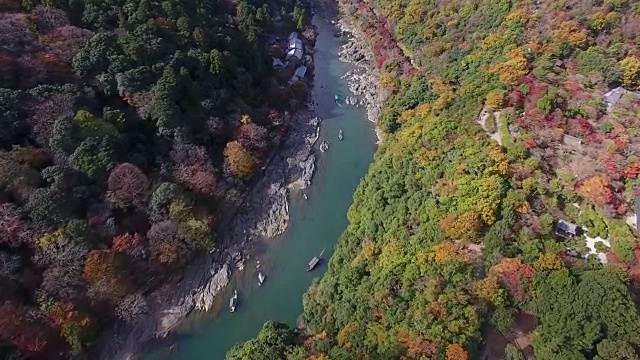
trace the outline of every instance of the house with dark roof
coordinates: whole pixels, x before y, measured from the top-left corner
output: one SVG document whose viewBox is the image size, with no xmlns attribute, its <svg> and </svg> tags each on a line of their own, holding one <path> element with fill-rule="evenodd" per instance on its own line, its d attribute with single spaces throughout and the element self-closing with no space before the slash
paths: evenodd
<svg viewBox="0 0 640 360">
<path fill-rule="evenodd" d="M 564 220 L 558 220 L 555 227 L 555 234 L 560 237 L 566 238 L 567 239 L 572 238 L 578 234 L 578 225 Z"/>
<path fill-rule="evenodd" d="M 555 58 L 556 59 L 552 59 L 551 62 L 553 66 L 564 69 L 565 67 L 565 65 L 563 61 L 559 59 Z"/>
</svg>

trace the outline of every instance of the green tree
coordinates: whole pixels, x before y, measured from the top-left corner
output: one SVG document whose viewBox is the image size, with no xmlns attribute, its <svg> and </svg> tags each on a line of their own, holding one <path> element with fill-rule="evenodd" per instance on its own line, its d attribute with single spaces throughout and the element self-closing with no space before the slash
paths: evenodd
<svg viewBox="0 0 640 360">
<path fill-rule="evenodd" d="M 69 218 L 75 209 L 76 202 L 61 192 L 51 188 L 42 188 L 35 190 L 25 207 L 34 221 L 46 223 L 53 225 L 62 223 L 64 221 Z"/>
<path fill-rule="evenodd" d="M 93 179 L 104 176 L 109 169 L 116 163 L 116 155 L 107 138 L 90 137 L 82 142 L 69 158 L 70 163 L 73 168 L 78 171 Z"/>
<path fill-rule="evenodd" d="M 226 360 L 262 360 L 285 359 L 288 352 L 293 350 L 294 340 L 294 332 L 284 324 L 267 321 L 256 338 L 243 343 L 235 345 L 226 355 Z"/>
<path fill-rule="evenodd" d="M 637 353 L 629 343 L 625 341 L 620 341 L 605 339 L 596 346 L 597 350 L 597 354 L 594 358 L 594 360 L 617 360 L 621 359 L 628 360 L 636 360 L 640 359 Z"/>
</svg>

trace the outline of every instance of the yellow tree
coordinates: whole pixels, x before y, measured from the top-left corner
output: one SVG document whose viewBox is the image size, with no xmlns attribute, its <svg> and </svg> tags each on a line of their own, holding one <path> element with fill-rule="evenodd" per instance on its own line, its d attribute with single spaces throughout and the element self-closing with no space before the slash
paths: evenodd
<svg viewBox="0 0 640 360">
<path fill-rule="evenodd" d="M 586 32 L 580 25 L 577 21 L 573 20 L 569 21 L 565 21 L 561 22 L 558 26 L 552 33 L 554 39 L 560 42 L 567 42 L 574 46 L 578 48 L 584 48 L 588 43 L 588 38 Z"/>
<path fill-rule="evenodd" d="M 450 215 L 443 218 L 440 222 L 441 227 L 448 237 L 454 240 L 459 240 L 468 241 L 473 240 L 482 224 L 480 217 L 476 212 L 467 212 L 459 215 Z"/>
<path fill-rule="evenodd" d="M 224 151 L 225 160 L 225 164 L 231 173 L 238 178 L 248 178 L 255 172 L 257 165 L 250 153 L 237 141 L 228 142 Z"/>
<path fill-rule="evenodd" d="M 554 253 L 548 252 L 544 252 L 546 253 L 541 254 L 534 264 L 534 268 L 539 271 L 548 271 L 559 270 L 564 268 L 564 264 L 558 255 Z"/>
<path fill-rule="evenodd" d="M 499 285 L 498 280 L 496 276 L 489 276 L 476 282 L 473 287 L 473 291 L 476 296 L 482 301 L 495 307 L 500 307 L 505 305 L 506 299 L 506 293 L 504 289 Z"/>
<path fill-rule="evenodd" d="M 503 108 L 505 101 L 506 97 L 506 93 L 504 90 L 494 89 L 487 94 L 485 104 L 491 111 L 495 111 Z"/>
<path fill-rule="evenodd" d="M 514 49 L 507 54 L 508 60 L 503 63 L 495 65 L 489 68 L 489 72 L 492 73 L 497 74 L 502 82 L 508 85 L 517 85 L 520 78 L 528 73 L 529 69 L 527 60 L 522 49 Z"/>
<path fill-rule="evenodd" d="M 433 246 L 432 250 L 434 258 L 436 264 L 440 265 L 444 264 L 458 256 L 459 246 L 452 242 L 449 241 Z"/>
<path fill-rule="evenodd" d="M 630 88 L 636 89 L 640 88 L 640 59 L 634 56 L 630 56 L 625 58 L 619 63 L 622 69 L 623 75 L 623 85 Z"/>
</svg>

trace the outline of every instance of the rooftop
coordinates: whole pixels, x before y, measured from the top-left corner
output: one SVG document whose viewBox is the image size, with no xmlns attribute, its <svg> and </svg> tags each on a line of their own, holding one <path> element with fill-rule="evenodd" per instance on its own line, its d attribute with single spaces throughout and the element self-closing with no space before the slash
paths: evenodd
<svg viewBox="0 0 640 360">
<path fill-rule="evenodd" d="M 623 95 L 628 91 L 622 87 L 617 87 L 604 94 L 604 99 L 608 104 L 613 105 L 618 102 Z"/>
<path fill-rule="evenodd" d="M 578 230 L 578 226 L 576 224 L 563 220 L 558 220 L 557 225 L 556 223 L 555 231 L 556 235 L 567 238 L 570 237 L 577 235 Z"/>
<path fill-rule="evenodd" d="M 295 57 L 299 60 L 302 59 L 303 54 L 303 50 L 301 49 L 290 49 L 287 53 L 287 57 Z"/>
</svg>

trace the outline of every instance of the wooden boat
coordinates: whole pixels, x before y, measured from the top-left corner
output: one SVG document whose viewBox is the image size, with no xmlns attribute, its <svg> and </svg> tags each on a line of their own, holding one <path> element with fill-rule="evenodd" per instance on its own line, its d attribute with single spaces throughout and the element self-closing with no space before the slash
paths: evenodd
<svg viewBox="0 0 640 360">
<path fill-rule="evenodd" d="M 261 286 L 264 281 L 266 277 L 265 276 L 263 273 L 259 272 L 258 274 L 259 286 L 260 284 Z"/>
<path fill-rule="evenodd" d="M 230 312 L 233 313 L 235 312 L 237 301 L 238 295 L 236 290 L 234 290 L 234 292 L 229 304 Z"/>
<path fill-rule="evenodd" d="M 338 134 L 338 138 L 341 142 L 343 139 L 343 131 L 344 130 L 340 129 Z"/>
<path fill-rule="evenodd" d="M 308 264 L 307 272 L 309 272 L 313 270 L 320 262 L 322 258 L 323 252 L 324 254 L 324 248 L 323 251 L 317 256 L 313 257 L 309 263 Z"/>
</svg>

